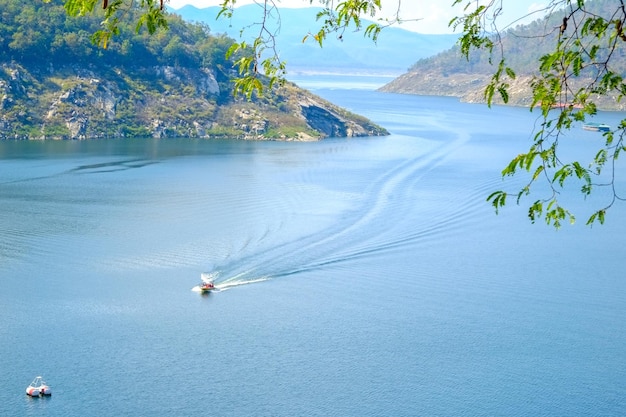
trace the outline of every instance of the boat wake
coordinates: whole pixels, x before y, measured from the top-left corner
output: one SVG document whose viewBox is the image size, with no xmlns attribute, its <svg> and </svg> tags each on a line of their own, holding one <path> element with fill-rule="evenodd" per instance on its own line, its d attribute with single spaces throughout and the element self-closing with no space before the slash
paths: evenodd
<svg viewBox="0 0 626 417">
<path fill-rule="evenodd" d="M 220 292 L 228 290 L 235 287 L 267 281 L 271 278 L 269 276 L 250 279 L 245 279 L 244 277 L 248 273 L 242 273 L 232 277 L 223 280 L 219 280 L 220 272 L 216 271 L 217 272 L 205 273 L 201 273 L 201 278 L 203 282 L 214 282 L 214 289 L 210 292 Z M 190 289 L 194 292 L 202 293 L 203 291 L 201 285 L 197 285 Z"/>
<path fill-rule="evenodd" d="M 217 291 L 225 291 L 232 288 L 244 285 L 246 285 L 268 281 L 271 277 L 262 277 L 260 278 L 244 280 L 229 281 L 218 284 L 216 284 Z"/>
<path fill-rule="evenodd" d="M 429 243 L 433 236 L 457 233 L 469 224 L 479 226 L 483 205 L 482 188 L 468 187 L 458 191 L 458 179 L 449 177 L 447 165 L 465 162 L 460 156 L 472 137 L 471 133 L 461 128 L 456 128 L 445 120 L 428 118 L 428 128 L 437 133 L 428 138 L 396 135 L 395 149 L 402 150 L 379 157 L 375 171 L 369 164 L 363 168 L 363 174 L 350 169 L 335 175 L 343 180 L 336 183 L 328 178 L 325 164 L 318 170 L 310 168 L 293 177 L 293 183 L 284 183 L 274 198 L 266 197 L 267 201 L 277 202 L 270 209 L 263 206 L 263 217 L 251 208 L 246 212 L 250 221 L 256 220 L 241 240 L 229 242 L 228 252 L 214 269 L 231 278 L 224 279 L 215 274 L 206 274 L 215 279 L 215 287 L 220 290 L 332 267 L 342 262 L 360 262 L 388 252 L 412 252 Z M 259 208 L 256 198 L 248 205 L 241 203 L 242 208 L 252 207 Z M 379 152 L 379 147 L 373 146 L 368 152 Z M 443 209 L 441 201 L 450 201 Z"/>
<path fill-rule="evenodd" d="M 304 222 L 312 222 L 309 218 L 320 219 L 320 227 L 304 228 L 297 227 L 292 230 L 286 219 L 274 229 L 261 230 L 241 242 L 240 247 L 231 249 L 231 255 L 214 268 L 216 272 L 202 274 L 203 280 L 212 280 L 218 291 L 300 273 L 329 267 L 336 263 L 360 260 L 384 251 L 406 248 L 422 241 L 436 231 L 455 230 L 455 225 L 465 220 L 476 207 L 463 205 L 458 214 L 455 207 L 442 213 L 429 211 L 428 199 L 436 192 L 424 186 L 430 175 L 454 153 L 470 140 L 470 135 L 462 131 L 457 132 L 448 128 L 450 140 L 440 143 L 427 144 L 434 149 L 416 151 L 398 156 L 387 167 L 365 181 L 360 178 L 355 179 L 358 189 L 341 189 L 334 194 L 327 192 L 326 204 L 319 211 L 315 211 L 315 206 L 286 205 L 281 211 L 289 213 L 313 213 Z M 289 195 L 292 201 L 307 201 L 306 196 L 298 197 L 304 187 L 300 186 Z M 420 211 L 415 209 L 416 193 L 424 188 Z M 300 183 L 315 184 L 315 178 L 304 177 Z M 321 185 L 316 193 L 327 191 Z M 230 277 L 225 279 L 220 274 Z"/>
</svg>

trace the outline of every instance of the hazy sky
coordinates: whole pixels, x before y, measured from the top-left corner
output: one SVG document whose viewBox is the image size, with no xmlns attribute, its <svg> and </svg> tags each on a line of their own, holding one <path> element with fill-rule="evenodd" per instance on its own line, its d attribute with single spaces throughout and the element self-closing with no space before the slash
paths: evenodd
<svg viewBox="0 0 626 417">
<path fill-rule="evenodd" d="M 394 15 L 400 1 L 402 18 L 406 20 L 413 19 L 420 19 L 419 21 L 403 23 L 400 27 L 405 29 L 423 33 L 453 33 L 448 26 L 449 21 L 454 17 L 462 14 L 462 9 L 469 0 L 464 0 L 461 7 L 451 8 L 453 0 L 383 0 L 384 9 L 381 17 Z M 503 0 L 504 6 L 504 19 L 512 20 L 525 15 L 532 11 L 540 9 L 551 0 Z M 176 9 L 188 4 L 201 8 L 220 5 L 221 0 L 170 0 L 169 5 Z M 310 0 L 274 0 L 281 7 L 311 7 Z M 254 0 L 237 0 L 237 6 L 254 3 Z M 314 0 L 312 5 L 319 7 L 319 3 Z M 257 4 L 261 0 L 256 0 Z"/>
</svg>

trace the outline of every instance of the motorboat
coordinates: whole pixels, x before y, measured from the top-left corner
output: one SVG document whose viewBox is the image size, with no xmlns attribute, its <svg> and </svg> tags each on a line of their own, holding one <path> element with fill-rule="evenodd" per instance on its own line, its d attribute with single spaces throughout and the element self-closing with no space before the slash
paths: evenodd
<svg viewBox="0 0 626 417">
<path fill-rule="evenodd" d="M 213 282 L 204 282 L 200 284 L 199 287 L 201 293 L 205 294 L 215 289 L 215 286 Z"/>
<path fill-rule="evenodd" d="M 214 282 L 216 275 L 217 274 L 203 273 L 201 275 L 201 284 L 198 285 L 199 292 L 203 294 L 206 294 L 216 289 Z"/>
<path fill-rule="evenodd" d="M 37 376 L 26 389 L 26 394 L 32 397 L 51 396 L 51 389 L 46 383 L 41 376 Z"/>
<path fill-rule="evenodd" d="M 610 131 L 610 126 L 606 124 L 600 123 L 586 123 L 582 125 L 584 130 L 599 132 L 606 132 Z"/>
</svg>

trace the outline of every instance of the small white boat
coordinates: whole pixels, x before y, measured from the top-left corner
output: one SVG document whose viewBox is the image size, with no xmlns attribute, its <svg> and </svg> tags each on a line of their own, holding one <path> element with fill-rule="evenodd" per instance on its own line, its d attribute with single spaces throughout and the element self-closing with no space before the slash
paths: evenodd
<svg viewBox="0 0 626 417">
<path fill-rule="evenodd" d="M 201 276 L 202 283 L 198 286 L 199 290 L 202 294 L 206 294 L 216 289 L 214 283 L 214 277 L 216 277 L 212 274 L 208 274 L 202 273 Z"/>
<path fill-rule="evenodd" d="M 585 130 L 599 132 L 606 132 L 610 131 L 610 126 L 606 124 L 600 123 L 590 123 L 592 122 L 583 124 L 583 129 Z"/>
<path fill-rule="evenodd" d="M 26 394 L 32 397 L 49 396 L 51 395 L 51 389 L 46 383 L 41 376 L 37 376 L 26 389 Z"/>
<path fill-rule="evenodd" d="M 200 292 L 203 293 L 207 293 L 215 289 L 215 287 L 213 283 L 211 282 L 203 282 L 203 283 L 199 285 Z"/>
</svg>

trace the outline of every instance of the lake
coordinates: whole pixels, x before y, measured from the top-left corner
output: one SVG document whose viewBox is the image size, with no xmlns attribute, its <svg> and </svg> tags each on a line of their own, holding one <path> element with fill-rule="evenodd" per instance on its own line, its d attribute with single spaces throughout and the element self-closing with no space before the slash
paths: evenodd
<svg viewBox="0 0 626 417">
<path fill-rule="evenodd" d="M 0 142 L 0 415 L 13 416 L 529 416 L 626 416 L 626 237 L 624 204 L 611 208 L 604 226 L 585 227 L 586 218 L 605 196 L 601 190 L 586 202 L 575 189 L 562 195 L 579 220 L 556 231 L 540 222 L 531 225 L 526 216 L 527 206 L 542 195 L 532 195 L 518 207 L 513 202 L 496 216 L 485 197 L 502 187 L 515 192 L 525 178 L 501 178 L 500 173 L 510 159 L 529 145 L 536 116 L 525 109 L 465 104 L 451 98 L 406 96 L 373 92 L 380 80 L 362 79 L 330 83 L 320 78 L 293 80 L 320 95 L 389 129 L 390 137 L 329 139 L 315 143 L 137 139 L 75 142 Z M 578 129 L 569 134 L 565 153 L 575 155 L 598 143 L 602 136 Z M 42 375 L 54 391 L 50 398 L 28 398 L 23 390 L 36 375 Z M 204 296 L 194 291 L 202 273 L 211 273 L 219 290 Z M 620 114 L 606 113 L 601 120 L 615 126 Z"/>
</svg>

